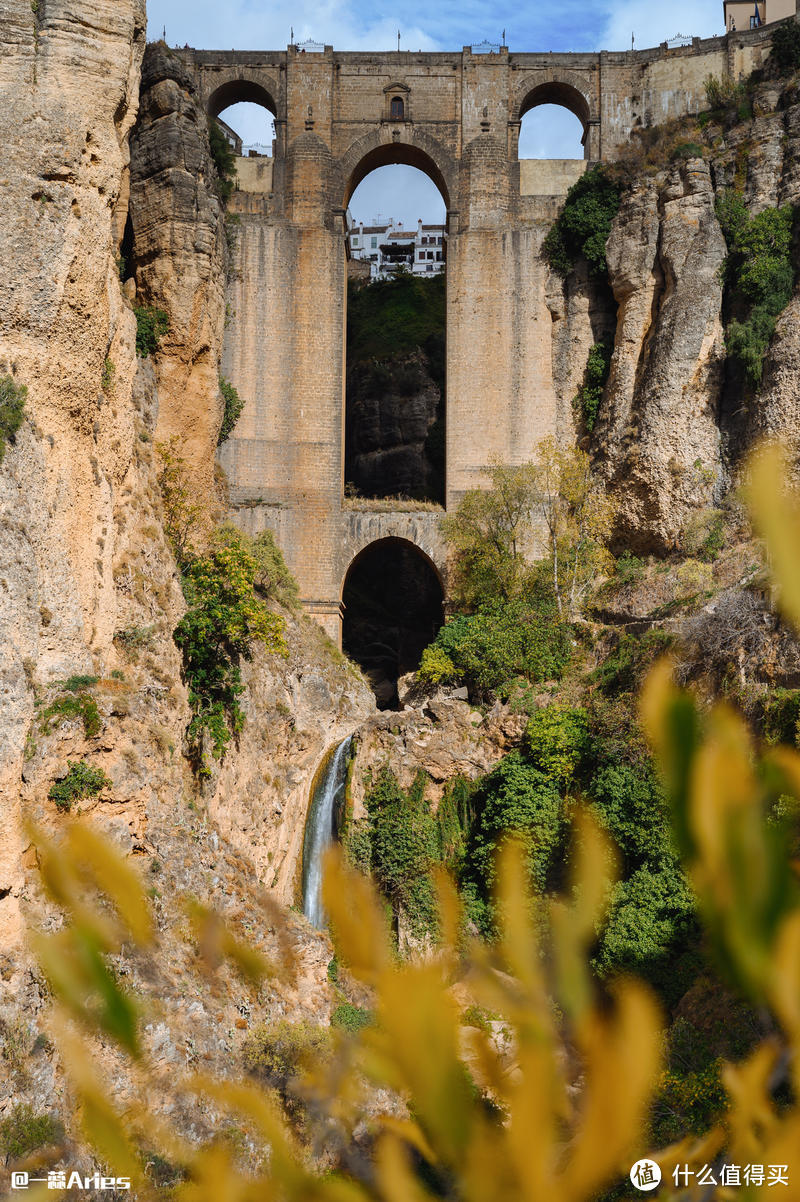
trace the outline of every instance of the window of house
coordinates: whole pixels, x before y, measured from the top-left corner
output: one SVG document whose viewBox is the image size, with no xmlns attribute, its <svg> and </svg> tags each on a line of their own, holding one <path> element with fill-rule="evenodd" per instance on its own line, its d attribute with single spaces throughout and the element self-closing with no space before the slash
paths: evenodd
<svg viewBox="0 0 800 1202">
<path fill-rule="evenodd" d="M 395 97 L 391 99 L 390 116 L 392 120 L 403 120 L 404 116 L 404 103 L 401 97 Z"/>
<path fill-rule="evenodd" d="M 359 245 L 359 237 L 355 236 L 354 236 L 351 241 L 352 246 L 354 247 L 358 247 Z"/>
<path fill-rule="evenodd" d="M 372 249 L 376 249 L 378 244 L 377 236 L 373 236 L 371 239 L 371 247 Z"/>
</svg>

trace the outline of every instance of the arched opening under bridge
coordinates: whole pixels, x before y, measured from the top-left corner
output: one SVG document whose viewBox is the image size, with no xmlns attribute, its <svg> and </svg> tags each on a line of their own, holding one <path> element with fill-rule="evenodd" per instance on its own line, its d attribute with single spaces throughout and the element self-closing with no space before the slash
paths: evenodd
<svg viewBox="0 0 800 1202">
<path fill-rule="evenodd" d="M 518 147 L 518 159 L 583 159 L 586 153 L 589 117 L 589 105 L 584 95 L 571 85 L 560 81 L 551 81 L 534 87 L 526 96 L 520 108 L 519 116 L 521 122 Z"/>
<path fill-rule="evenodd" d="M 210 97 L 208 105 L 208 115 L 219 123 L 235 154 L 247 156 L 254 154 L 271 157 L 273 153 L 273 142 L 275 134 L 274 120 L 276 113 L 275 102 L 267 90 L 255 82 L 246 80 L 234 80 L 221 85 Z"/>
<path fill-rule="evenodd" d="M 430 558 L 412 542 L 401 538 L 389 537 L 370 544 L 355 557 L 346 574 L 342 593 L 343 615 L 343 648 L 360 666 L 369 680 L 380 709 L 394 709 L 398 703 L 397 679 L 418 668 L 423 649 L 432 641 L 443 622 L 444 591 L 438 571 Z"/>
<path fill-rule="evenodd" d="M 368 151 L 351 174 L 346 193 L 348 224 L 348 279 L 345 426 L 345 488 L 352 498 L 395 498 L 444 503 L 445 483 L 447 187 L 442 173 L 429 156 L 415 147 L 394 143 Z"/>
</svg>

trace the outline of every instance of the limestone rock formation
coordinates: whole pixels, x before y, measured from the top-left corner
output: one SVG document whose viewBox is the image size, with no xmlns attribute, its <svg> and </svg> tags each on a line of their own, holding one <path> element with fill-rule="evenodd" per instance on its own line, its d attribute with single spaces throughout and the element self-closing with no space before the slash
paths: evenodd
<svg viewBox="0 0 800 1202">
<path fill-rule="evenodd" d="M 458 775 L 472 780 L 486 773 L 507 752 L 520 741 L 527 716 L 511 713 L 507 707 L 498 703 L 484 714 L 470 706 L 467 701 L 453 696 L 451 690 L 407 706 L 400 712 L 383 712 L 372 717 L 358 729 L 355 754 L 351 777 L 351 798 L 354 818 L 363 817 L 366 786 L 370 775 L 374 778 L 383 767 L 390 766 L 404 790 L 410 788 L 418 772 L 422 771 L 428 779 L 426 795 L 434 805 L 438 804 L 445 784 Z"/>
<path fill-rule="evenodd" d="M 162 42 L 148 47 L 143 66 L 140 116 L 131 141 L 130 256 L 139 303 L 165 311 L 170 327 L 155 356 L 159 395 L 158 440 L 177 436 L 200 497 L 213 497 L 213 462 L 222 415 L 219 369 L 225 314 L 225 267 L 227 252 L 222 207 L 215 189 L 215 172 L 210 158 L 206 114 L 193 96 L 194 86 L 180 61 Z"/>
<path fill-rule="evenodd" d="M 136 410 L 131 398 L 135 369 L 134 320 L 121 295 L 114 260 L 113 229 L 124 199 L 128 135 L 136 114 L 145 25 L 144 0 L 99 0 L 90 6 L 52 0 L 44 8 L 22 0 L 7 0 L 3 10 L 4 51 L 0 58 L 2 186 L 0 194 L 0 368 L 28 388 L 25 423 L 5 457 L 0 482 L 0 558 L 3 582 L 0 592 L 0 637 L 3 704 L 0 708 L 0 802 L 4 835 L 0 848 L 0 932 L 7 947 L 19 933 L 20 845 L 14 835 L 18 810 L 17 785 L 33 703 L 34 682 L 113 661 L 112 638 L 116 625 L 115 558 L 129 538 L 147 547 L 140 529 L 119 529 L 125 490 L 145 491 L 136 463 Z"/>
<path fill-rule="evenodd" d="M 627 546 L 661 552 L 674 544 L 690 512 L 710 503 L 725 477 L 717 415 L 724 357 L 723 329 L 721 320 L 722 286 L 720 269 L 728 251 L 714 211 L 714 195 L 708 163 L 695 158 L 627 195 L 613 227 L 607 250 L 611 282 L 619 308 L 617 335 L 606 399 L 595 430 L 597 453 L 618 506 L 618 536 Z"/>
<path fill-rule="evenodd" d="M 287 634 L 288 660 L 256 654 L 251 663 L 243 665 L 244 705 L 247 721 L 237 746 L 226 759 L 209 799 L 209 815 L 230 845 L 246 856 L 259 881 L 281 902 L 288 905 L 301 902 L 299 877 L 305 821 L 314 774 L 326 751 L 362 725 L 375 711 L 374 696 L 362 676 L 333 646 L 319 628 L 308 619 L 290 619 Z"/>
</svg>

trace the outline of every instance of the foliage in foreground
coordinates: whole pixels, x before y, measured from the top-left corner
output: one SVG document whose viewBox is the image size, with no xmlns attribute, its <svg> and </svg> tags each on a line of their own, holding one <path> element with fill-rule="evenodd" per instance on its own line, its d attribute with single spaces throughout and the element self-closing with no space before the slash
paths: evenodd
<svg viewBox="0 0 800 1202">
<path fill-rule="evenodd" d="M 3 374 L 0 378 L 0 464 L 2 463 L 7 443 L 13 440 L 21 425 L 24 415 L 24 410 L 27 393 L 27 387 L 17 383 L 11 375 Z"/>
<path fill-rule="evenodd" d="M 563 276 L 567 275 L 581 257 L 585 259 L 593 276 L 605 279 L 607 275 L 606 246 L 611 229 L 611 224 L 619 209 L 621 189 L 602 166 L 597 166 L 586 172 L 569 190 L 562 211 L 543 242 L 543 254 L 554 270 Z"/>
</svg>

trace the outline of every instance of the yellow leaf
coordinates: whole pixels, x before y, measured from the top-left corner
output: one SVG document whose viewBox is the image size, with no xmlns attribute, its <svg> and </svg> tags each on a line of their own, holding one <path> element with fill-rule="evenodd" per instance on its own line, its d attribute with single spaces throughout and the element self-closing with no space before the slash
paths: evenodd
<svg viewBox="0 0 800 1202">
<path fill-rule="evenodd" d="M 331 925 L 335 946 L 355 976 L 372 984 L 392 962 L 389 934 L 385 913 L 372 882 L 360 873 L 348 868 L 338 847 L 332 847 L 326 852 L 323 868 L 323 903 Z"/>
<path fill-rule="evenodd" d="M 658 1008 L 648 991 L 638 982 L 626 981 L 615 988 L 616 1004 L 608 1020 L 596 1012 L 579 1024 L 577 1032 L 585 1066 L 584 1087 L 580 1105 L 580 1120 L 577 1135 L 572 1144 L 560 1187 L 556 1192 L 560 1202 L 577 1202 L 590 1198 L 627 1165 L 641 1144 L 660 1066 L 661 1022 Z"/>
<path fill-rule="evenodd" d="M 140 1161 L 129 1138 L 129 1122 L 116 1111 L 110 1100 L 108 1088 L 104 1084 L 102 1074 L 97 1064 L 88 1054 L 86 1046 L 73 1032 L 62 1016 L 56 1014 L 53 1018 L 53 1026 L 58 1038 L 58 1046 L 65 1069 L 76 1091 L 79 1105 L 81 1125 L 88 1140 L 106 1163 L 113 1167 L 115 1176 L 128 1176 L 137 1183 L 143 1197 L 146 1186 Z"/>
<path fill-rule="evenodd" d="M 786 456 L 777 444 L 767 444 L 752 455 L 749 462 L 749 480 L 745 492 L 755 525 L 766 541 L 771 559 L 772 572 L 779 587 L 778 604 L 796 630 L 800 629 L 800 507 L 796 495 L 787 485 Z"/>
<path fill-rule="evenodd" d="M 98 888 L 111 898 L 134 940 L 142 946 L 150 945 L 153 937 L 153 926 L 149 903 L 139 877 L 130 864 L 113 846 L 110 841 L 100 836 L 83 823 L 74 822 L 69 827 L 66 842 L 66 849 L 76 864 L 82 865 L 84 873 L 91 869 L 91 875 Z"/>
</svg>

